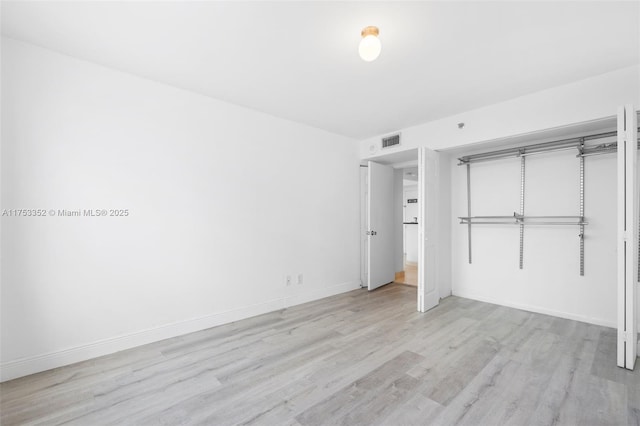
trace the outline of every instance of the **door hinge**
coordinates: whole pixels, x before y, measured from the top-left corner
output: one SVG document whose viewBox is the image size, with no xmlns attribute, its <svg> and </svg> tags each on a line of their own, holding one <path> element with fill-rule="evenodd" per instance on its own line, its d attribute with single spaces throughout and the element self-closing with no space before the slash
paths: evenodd
<svg viewBox="0 0 640 426">
<path fill-rule="evenodd" d="M 619 337 L 623 342 L 627 342 L 628 340 L 627 332 L 625 331 L 623 331 L 619 333 Z"/>
</svg>

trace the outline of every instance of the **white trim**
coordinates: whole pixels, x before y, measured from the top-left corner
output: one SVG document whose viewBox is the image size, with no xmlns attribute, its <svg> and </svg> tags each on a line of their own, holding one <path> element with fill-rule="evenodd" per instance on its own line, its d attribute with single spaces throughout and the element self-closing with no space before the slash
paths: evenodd
<svg viewBox="0 0 640 426">
<path fill-rule="evenodd" d="M 339 294 L 361 288 L 361 281 L 357 280 L 327 287 L 318 288 L 311 291 L 293 295 L 284 298 L 285 307 L 295 306 L 301 304 Z"/>
<path fill-rule="evenodd" d="M 41 355 L 34 356 L 6 362 L 0 364 L 0 383 L 9 380 L 102 356 L 147 344 L 248 318 L 349 291 L 361 288 L 358 280 L 312 290 L 311 291 L 225 311 L 215 313 L 201 317 L 176 322 L 83 345 Z"/>
<path fill-rule="evenodd" d="M 616 328 L 616 322 L 588 316 L 568 313 L 563 311 L 558 311 L 532 305 L 506 301 L 482 296 L 468 292 L 461 292 L 454 289 L 452 295 L 465 298 L 493 304 L 518 309 L 530 312 L 562 318 L 612 328 Z"/>
<path fill-rule="evenodd" d="M 438 305 L 440 301 L 438 280 L 440 267 L 438 234 L 439 222 L 438 212 L 439 188 L 439 154 L 425 147 L 419 147 L 418 152 L 418 276 L 418 296 L 417 311 L 425 312 Z"/>
<path fill-rule="evenodd" d="M 426 264 L 425 259 L 425 225 L 426 219 L 425 206 L 427 201 L 425 195 L 426 173 L 426 148 L 420 147 L 418 150 L 418 216 L 418 258 L 417 267 L 418 271 L 417 278 L 418 282 L 417 297 L 417 311 L 422 313 L 426 311 L 425 306 L 425 268 Z"/>
<path fill-rule="evenodd" d="M 617 366 L 633 370 L 637 355 L 637 305 L 636 296 L 638 277 L 638 196 L 637 125 L 637 113 L 632 105 L 626 105 L 619 108 L 618 113 L 617 151 L 618 165 L 618 264 L 618 296 L 618 313 Z"/>
<path fill-rule="evenodd" d="M 391 164 L 391 167 L 395 169 L 400 169 L 419 166 L 418 165 L 418 160 L 407 160 L 409 161 L 405 161 Z"/>
</svg>

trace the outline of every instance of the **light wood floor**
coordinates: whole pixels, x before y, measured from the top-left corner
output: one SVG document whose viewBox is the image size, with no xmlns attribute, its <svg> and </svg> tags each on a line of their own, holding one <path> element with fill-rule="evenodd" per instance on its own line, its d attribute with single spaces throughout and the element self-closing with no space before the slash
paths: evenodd
<svg viewBox="0 0 640 426">
<path fill-rule="evenodd" d="M 606 425 L 640 425 L 640 367 L 632 373 L 615 367 L 615 330 L 454 297 L 445 298 L 439 306 L 425 314 L 415 312 L 416 288 L 395 283 L 370 293 L 359 290 L 261 316 L 4 383 L 0 387 L 2 425 L 29 424 L 56 424 L 101 425 L 105 424 L 312 425 L 463 425 Z"/>
<path fill-rule="evenodd" d="M 418 286 L 418 268 L 417 263 L 413 263 L 404 261 L 404 269 L 402 272 L 396 273 L 395 282 L 414 286 Z"/>
</svg>

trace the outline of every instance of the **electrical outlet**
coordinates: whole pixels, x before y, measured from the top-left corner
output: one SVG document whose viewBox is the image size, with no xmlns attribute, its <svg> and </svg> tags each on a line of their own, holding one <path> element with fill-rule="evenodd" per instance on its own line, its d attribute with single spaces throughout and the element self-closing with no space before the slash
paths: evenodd
<svg viewBox="0 0 640 426">
<path fill-rule="evenodd" d="M 298 273 L 297 279 L 297 283 L 298 285 L 302 285 L 303 283 L 303 275 L 301 272 L 299 275 Z"/>
<path fill-rule="evenodd" d="M 287 286 L 291 286 L 292 284 L 292 279 L 291 275 L 286 275 L 285 278 L 285 285 Z"/>
</svg>

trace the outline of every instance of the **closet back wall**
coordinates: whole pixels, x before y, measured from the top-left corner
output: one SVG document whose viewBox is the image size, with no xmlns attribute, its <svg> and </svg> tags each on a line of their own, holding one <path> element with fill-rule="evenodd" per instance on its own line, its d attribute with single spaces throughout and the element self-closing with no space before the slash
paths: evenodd
<svg viewBox="0 0 640 426">
<path fill-rule="evenodd" d="M 2 38 L 2 207 L 8 209 L 129 209 L 128 217 L 2 217 L 1 349 L 1 378 L 7 379 L 280 308 L 359 287 L 359 177 L 356 141 L 340 136 L 219 101 L 9 39 Z M 284 286 L 286 273 L 296 280 L 303 273 L 303 285 Z"/>
<path fill-rule="evenodd" d="M 456 219 L 452 225 L 453 245 L 453 294 L 461 296 L 592 323 L 614 327 L 616 321 L 616 154 L 590 157 L 585 158 L 585 216 L 589 223 L 585 228 L 585 276 L 579 276 L 579 226 L 527 226 L 524 231 L 524 269 L 519 270 L 519 227 L 514 225 L 472 225 L 472 244 L 473 264 L 468 264 L 467 225 L 460 225 Z M 525 215 L 579 215 L 579 161 L 576 157 L 576 150 L 530 156 L 526 158 Z M 510 215 L 520 211 L 520 158 L 514 158 L 471 164 L 471 216 L 490 215 Z M 452 210 L 455 217 L 467 215 L 466 168 L 452 161 Z"/>
</svg>

